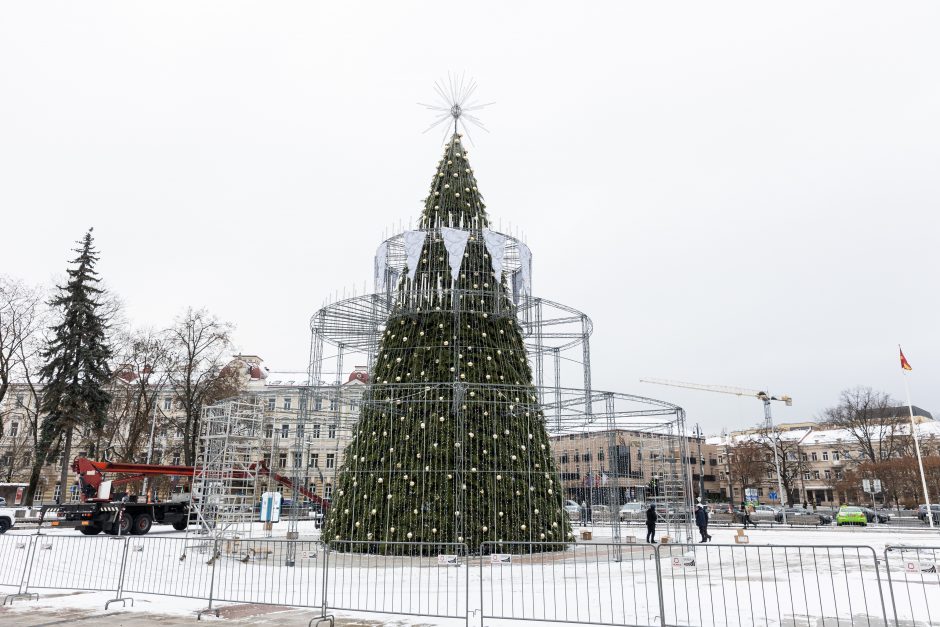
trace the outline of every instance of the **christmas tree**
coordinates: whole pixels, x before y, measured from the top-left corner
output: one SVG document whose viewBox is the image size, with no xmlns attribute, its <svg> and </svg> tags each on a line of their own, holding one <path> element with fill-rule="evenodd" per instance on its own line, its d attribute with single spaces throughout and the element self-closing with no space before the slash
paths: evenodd
<svg viewBox="0 0 940 627">
<path fill-rule="evenodd" d="M 548 542 L 569 540 L 571 532 L 545 426 L 516 313 L 502 269 L 504 237 L 490 231 L 485 207 L 459 135 L 455 133 L 446 145 L 422 212 L 419 231 L 405 233 L 405 246 L 413 249 L 412 266 L 397 282 L 395 304 L 387 322 L 371 374 L 372 385 L 362 401 L 360 417 L 345 454 L 323 538 L 333 541 L 462 542 L 474 552 L 482 542 Z M 530 550 L 523 545 L 505 544 L 503 551 Z M 346 550 L 368 550 L 351 543 Z"/>
</svg>

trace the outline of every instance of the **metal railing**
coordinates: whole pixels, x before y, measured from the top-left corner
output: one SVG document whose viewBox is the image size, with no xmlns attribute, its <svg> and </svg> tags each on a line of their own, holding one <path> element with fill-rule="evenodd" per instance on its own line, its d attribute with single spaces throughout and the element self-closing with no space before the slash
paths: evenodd
<svg viewBox="0 0 940 627">
<path fill-rule="evenodd" d="M 682 625 L 823 624 L 880 625 L 888 622 L 875 550 L 867 546 L 715 545 L 690 545 L 662 545 L 657 548 L 657 557 L 661 565 L 661 595 L 664 625 Z"/>
<path fill-rule="evenodd" d="M 315 620 L 331 620 L 330 610 L 391 615 L 411 615 L 467 623 L 479 612 L 481 624 L 526 620 L 573 624 L 670 626 L 675 625 L 916 625 L 940 623 L 940 547 L 887 546 L 881 561 L 872 547 L 861 545 L 804 545 L 642 544 L 603 542 L 539 543 L 484 543 L 473 557 L 464 543 L 360 542 L 258 539 L 225 540 L 151 536 L 126 537 L 4 534 L 0 539 L 0 586 L 10 589 L 3 603 L 37 596 L 36 590 L 84 590 L 113 592 L 105 607 L 116 601 L 132 602 L 131 593 L 206 599 L 211 610 L 216 603 L 262 604 L 311 608 Z M 471 597 L 471 577 L 479 588 L 479 597 Z"/>
<path fill-rule="evenodd" d="M 608 625 L 658 625 L 660 613 L 655 547 L 647 544 L 580 543 L 558 544 L 515 542 L 493 542 L 480 545 L 479 574 L 482 619 L 540 621 Z"/>
<path fill-rule="evenodd" d="M 35 535 L 33 539 L 33 555 L 26 580 L 25 590 L 38 589 L 57 589 L 117 591 L 124 560 L 126 537 L 97 536 L 93 537 L 62 535 Z"/>
<path fill-rule="evenodd" d="M 19 588 L 24 574 L 24 570 L 30 557 L 31 548 L 31 537 L 9 534 L 0 535 L 0 562 L 3 566 L 0 570 L 0 586 L 13 587 Z"/>
<path fill-rule="evenodd" d="M 332 541 L 328 544 L 327 579 L 325 587 L 325 609 L 457 619 L 467 622 L 469 614 L 469 581 L 467 565 L 468 548 L 463 543 Z"/>
<path fill-rule="evenodd" d="M 934 625 L 940 623 L 940 546 L 927 547 L 897 546 L 890 545 L 885 548 L 884 555 L 885 573 L 889 588 L 894 621 L 896 625 Z"/>
</svg>

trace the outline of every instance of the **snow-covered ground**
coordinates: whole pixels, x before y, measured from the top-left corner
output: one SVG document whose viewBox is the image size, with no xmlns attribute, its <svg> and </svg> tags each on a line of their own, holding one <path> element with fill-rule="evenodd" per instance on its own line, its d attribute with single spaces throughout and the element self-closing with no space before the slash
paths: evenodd
<svg viewBox="0 0 940 627">
<path fill-rule="evenodd" d="M 14 592 L 31 551 L 29 590 L 40 594 L 40 607 L 100 607 L 113 593 L 76 594 L 73 590 L 116 590 L 123 570 L 123 594 L 137 599 L 135 611 L 190 614 L 206 607 L 210 592 L 216 603 L 268 603 L 319 608 L 325 596 L 332 613 L 358 615 L 359 611 L 433 616 L 436 624 L 471 614 L 471 622 L 495 625 L 506 619 L 656 625 L 664 611 L 667 623 L 684 625 L 827 624 L 831 621 L 878 625 L 894 619 L 895 608 L 903 624 L 940 625 L 940 575 L 922 571 L 940 560 L 940 550 L 918 553 L 894 548 L 889 554 L 892 584 L 889 588 L 885 568 L 885 545 L 940 547 L 940 533 L 867 529 L 749 529 L 750 545 L 734 545 L 735 529 L 715 528 L 712 544 L 668 545 L 610 545 L 610 529 L 593 527 L 594 539 L 566 552 L 537 553 L 493 561 L 491 556 L 462 558 L 459 566 L 439 565 L 437 554 L 451 549 L 436 548 L 423 556 L 365 555 L 332 551 L 327 562 L 313 523 L 300 523 L 301 541 L 292 544 L 282 540 L 287 524 L 276 526 L 273 539 L 265 539 L 259 525 L 254 539 L 222 544 L 220 554 L 215 556 L 210 542 L 166 527 L 154 527 L 150 535 L 117 541 L 109 536 L 84 537 L 72 530 L 56 529 L 35 538 L 17 529 L 0 537 L 0 592 Z M 37 601 L 16 601 L 17 611 L 28 611 Z M 639 528 L 622 532 L 643 541 Z M 910 561 L 917 562 L 916 570 L 904 571 Z M 412 622 L 428 624 L 429 618 L 415 618 Z M 662 577 L 661 605 L 657 577 Z M 330 573 L 324 587 L 324 568 Z M 291 556 L 295 566 L 284 565 Z"/>
</svg>

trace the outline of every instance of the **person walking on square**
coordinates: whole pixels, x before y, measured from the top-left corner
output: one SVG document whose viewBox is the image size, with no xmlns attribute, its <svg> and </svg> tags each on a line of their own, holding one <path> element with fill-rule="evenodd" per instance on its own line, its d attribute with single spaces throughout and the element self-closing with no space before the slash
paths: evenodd
<svg viewBox="0 0 940 627">
<path fill-rule="evenodd" d="M 745 503 L 742 503 L 740 511 L 740 517 L 743 523 L 745 529 L 747 529 L 749 525 L 756 528 L 756 524 L 751 520 L 750 513 Z"/>
<path fill-rule="evenodd" d="M 697 504 L 695 512 L 695 520 L 701 535 L 700 543 L 711 541 L 711 536 L 709 535 L 707 530 L 708 522 L 708 514 L 704 507 L 700 504 Z"/>
<path fill-rule="evenodd" d="M 655 535 L 656 519 L 657 517 L 655 509 L 655 504 L 651 503 L 646 511 L 647 543 L 655 544 Z"/>
</svg>

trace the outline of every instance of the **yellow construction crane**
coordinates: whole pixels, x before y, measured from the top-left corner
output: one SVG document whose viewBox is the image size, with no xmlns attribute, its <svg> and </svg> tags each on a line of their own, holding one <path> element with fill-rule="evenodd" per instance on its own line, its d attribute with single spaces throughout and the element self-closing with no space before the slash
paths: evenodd
<svg viewBox="0 0 940 627">
<path fill-rule="evenodd" d="M 764 406 L 765 423 L 770 434 L 776 437 L 771 412 L 771 401 L 783 402 L 788 406 L 792 406 L 792 398 L 788 395 L 773 396 L 768 392 L 730 386 L 712 385 L 683 382 L 663 379 L 648 378 L 639 380 L 641 382 L 697 390 L 729 394 L 746 397 L 752 397 L 761 400 Z M 784 492 L 780 470 L 778 447 L 775 442 L 774 447 L 774 463 L 777 476 L 778 488 L 782 510 L 784 525 L 787 521 L 786 516 L 787 496 Z"/>
</svg>

